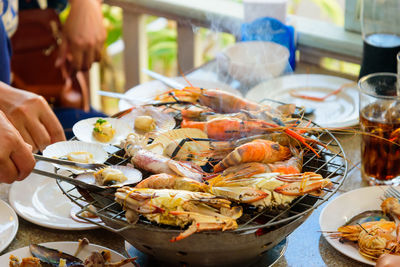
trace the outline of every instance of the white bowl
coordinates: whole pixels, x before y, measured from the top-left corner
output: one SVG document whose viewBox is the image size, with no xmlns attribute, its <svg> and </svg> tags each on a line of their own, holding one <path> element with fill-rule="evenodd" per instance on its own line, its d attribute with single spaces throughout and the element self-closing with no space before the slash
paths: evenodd
<svg viewBox="0 0 400 267">
<path fill-rule="evenodd" d="M 288 63 L 289 55 L 289 50 L 283 46 L 273 42 L 251 41 L 237 43 L 225 49 L 224 54 L 227 59 L 227 71 L 231 76 L 242 83 L 251 84 L 257 83 L 280 75 L 283 73 Z"/>
</svg>

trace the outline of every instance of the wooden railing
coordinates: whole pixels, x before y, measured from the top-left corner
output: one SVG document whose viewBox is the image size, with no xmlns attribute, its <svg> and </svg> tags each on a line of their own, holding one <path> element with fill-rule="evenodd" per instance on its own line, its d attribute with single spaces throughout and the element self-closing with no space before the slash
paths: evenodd
<svg viewBox="0 0 400 267">
<path fill-rule="evenodd" d="M 195 37 L 192 27 L 197 26 L 215 29 L 232 34 L 239 38 L 240 26 L 243 21 L 243 8 L 241 4 L 235 2 L 218 0 L 120 0 L 105 0 L 105 3 L 121 7 L 123 11 L 123 39 L 125 44 L 124 59 L 125 75 L 126 79 L 125 88 L 130 88 L 146 80 L 140 69 L 147 67 L 147 44 L 144 18 L 145 14 L 168 18 L 177 22 L 178 61 L 182 71 L 187 71 L 198 65 Z M 297 42 L 301 61 L 317 65 L 322 57 L 330 57 L 349 62 L 360 63 L 362 42 L 359 34 L 348 32 L 342 28 L 323 22 L 316 22 L 310 19 L 293 16 L 289 18 L 299 34 Z"/>
</svg>

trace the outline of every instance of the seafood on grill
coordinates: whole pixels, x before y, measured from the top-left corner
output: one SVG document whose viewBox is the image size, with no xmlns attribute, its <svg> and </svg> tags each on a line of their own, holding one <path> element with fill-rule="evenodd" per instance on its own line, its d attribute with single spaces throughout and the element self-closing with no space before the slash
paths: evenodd
<svg viewBox="0 0 400 267">
<path fill-rule="evenodd" d="M 181 128 L 172 130 L 162 133 L 158 134 L 149 147 L 149 150 L 172 158 L 176 160 L 185 161 L 191 161 L 200 166 L 205 165 L 208 161 L 207 152 L 211 149 L 207 134 L 202 131 L 198 129 L 190 128 Z"/>
<path fill-rule="evenodd" d="M 149 106 L 138 106 L 120 118 L 120 120 L 125 122 L 129 124 L 132 130 L 136 133 L 142 135 L 151 132 L 156 134 L 171 130 L 175 127 L 176 123 L 173 117 L 167 113 L 163 112 L 158 108 Z"/>
<path fill-rule="evenodd" d="M 255 201 L 247 202 L 248 203 L 259 208 L 264 208 L 283 207 L 288 205 L 297 197 L 306 194 L 321 194 L 321 190 L 332 185 L 331 181 L 318 174 L 309 172 L 297 174 L 261 173 L 246 175 L 229 175 L 225 176 L 221 175 L 208 180 L 210 188 L 210 192 L 218 196 L 225 197 L 232 200 L 237 200 L 232 197 L 231 191 L 241 192 L 242 188 L 251 188 L 259 190 L 265 193 L 266 196 Z"/>
<path fill-rule="evenodd" d="M 221 161 L 214 167 L 214 172 L 219 172 L 231 166 L 234 166 L 242 163 L 253 162 L 272 163 L 281 161 L 289 159 L 291 153 L 289 148 L 268 140 L 261 139 L 258 139 L 242 145 L 238 147 L 230 153 Z"/>
<path fill-rule="evenodd" d="M 120 187 L 124 185 L 130 185 L 135 184 L 141 181 L 142 177 L 142 173 L 138 170 L 129 165 L 126 166 L 110 166 L 100 169 L 95 172 L 86 172 L 78 175 L 75 179 L 79 180 L 88 184 L 94 184 L 100 186 L 104 188 L 113 187 Z"/>
<path fill-rule="evenodd" d="M 153 175 L 144 180 L 135 187 L 138 188 L 166 189 L 174 189 L 185 190 L 195 192 L 205 192 L 212 193 L 210 186 L 204 183 L 201 183 L 189 178 L 166 174 L 160 174 L 156 175 Z M 228 194 L 230 199 L 240 203 L 250 203 L 264 198 L 268 195 L 266 192 L 250 187 L 240 187 L 235 188 L 231 187 L 232 188 L 219 188 L 219 190 L 226 190 L 225 195 L 219 194 L 224 197 Z"/>
<path fill-rule="evenodd" d="M 76 257 L 76 256 L 85 246 L 89 244 L 88 240 L 85 238 L 80 240 L 78 248 L 74 255 L 74 256 L 58 250 L 35 244 L 31 244 L 29 247 L 30 252 L 33 256 L 20 259 L 13 255 L 10 256 L 9 267 L 31 267 L 54 266 L 65 267 L 69 266 L 82 267 L 119 267 L 124 266 L 131 262 L 135 266 L 139 266 L 136 262 L 136 257 L 124 259 L 117 262 L 111 262 L 111 254 L 109 250 L 93 251 L 84 261 Z"/>
<path fill-rule="evenodd" d="M 254 110 L 256 111 L 264 109 L 273 110 L 272 107 L 266 106 L 261 105 L 257 103 L 235 95 L 225 91 L 213 89 L 206 89 L 194 87 L 186 87 L 182 90 L 174 89 L 166 92 L 157 96 L 155 99 L 164 102 L 169 102 L 177 100 L 183 102 L 187 102 L 195 104 L 199 104 L 210 108 L 216 112 L 221 113 L 232 113 L 237 112 L 243 110 Z"/>
<path fill-rule="evenodd" d="M 131 133 L 127 138 L 125 142 L 124 147 L 126 154 L 131 157 L 131 163 L 136 167 L 143 170 L 156 174 L 161 173 L 165 173 L 169 174 L 178 175 L 191 178 L 202 182 L 203 171 L 198 167 L 188 162 L 183 162 L 174 160 L 170 158 L 153 152 L 146 149 L 148 141 L 148 137 L 139 135 L 135 133 Z"/>
<path fill-rule="evenodd" d="M 171 239 L 171 241 L 177 241 L 187 237 L 196 232 L 211 230 L 232 230 L 237 228 L 237 224 L 236 220 L 242 215 L 242 208 L 239 206 L 231 207 L 231 202 L 227 200 L 208 193 L 198 192 L 192 192 L 184 190 L 123 187 L 118 189 L 115 195 L 115 199 L 126 211 L 127 220 L 133 223 L 137 221 L 139 215 L 143 215 L 149 220 L 156 223 L 182 227 L 190 225 L 187 229 L 178 236 Z"/>
</svg>

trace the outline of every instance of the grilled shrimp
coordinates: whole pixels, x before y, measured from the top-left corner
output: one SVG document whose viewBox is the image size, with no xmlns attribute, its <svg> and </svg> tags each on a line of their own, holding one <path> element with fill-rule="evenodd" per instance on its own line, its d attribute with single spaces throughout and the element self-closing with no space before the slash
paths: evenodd
<svg viewBox="0 0 400 267">
<path fill-rule="evenodd" d="M 234 166 L 242 163 L 251 162 L 274 163 L 274 162 L 286 160 L 290 157 L 290 152 L 289 148 L 282 146 L 277 143 L 271 141 L 258 139 L 240 146 L 235 149 L 234 151 L 229 154 L 221 161 L 214 167 L 214 172 L 219 172 L 231 166 Z"/>
</svg>

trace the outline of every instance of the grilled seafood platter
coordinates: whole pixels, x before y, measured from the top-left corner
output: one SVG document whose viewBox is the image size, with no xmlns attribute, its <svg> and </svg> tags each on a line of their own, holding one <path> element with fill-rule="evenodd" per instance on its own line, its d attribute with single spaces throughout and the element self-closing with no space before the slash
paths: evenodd
<svg viewBox="0 0 400 267">
<path fill-rule="evenodd" d="M 110 251 L 105 249 L 100 251 L 94 251 L 87 257 L 83 260 L 77 257 L 89 244 L 88 239 L 84 238 L 79 240 L 79 244 L 73 256 L 69 254 L 58 250 L 41 245 L 36 244 L 32 244 L 29 246 L 29 250 L 32 255 L 31 257 L 27 257 L 20 259 L 13 255 L 10 256 L 9 261 L 9 267 L 31 267 L 54 266 L 65 267 L 69 266 L 84 267 L 98 266 L 99 267 L 113 267 L 128 266 L 128 264 L 133 264 L 133 266 L 140 266 L 135 262 L 137 258 L 127 258 L 116 262 L 111 260 L 112 256 Z"/>
<path fill-rule="evenodd" d="M 124 211 L 128 222 L 134 224 L 143 219 L 157 225 L 167 225 L 184 229 L 179 235 L 172 237 L 170 241 L 179 241 L 197 232 L 208 231 L 224 231 L 237 229 L 239 220 L 248 210 L 257 211 L 278 211 L 286 208 L 299 197 L 306 195 L 320 196 L 333 185 L 329 179 L 316 172 L 303 171 L 303 159 L 305 155 L 320 157 L 319 152 L 327 148 L 308 132 L 309 123 L 291 115 L 294 111 L 294 105 L 285 105 L 274 107 L 256 103 L 223 91 L 188 87 L 181 90 L 172 90 L 157 96 L 152 104 L 132 108 L 119 114 L 115 120 L 130 124 L 130 133 L 125 136 L 119 146 L 124 155 L 117 156 L 133 166 L 112 166 L 94 172 L 77 175 L 76 179 L 115 190 L 111 200 L 117 202 Z M 93 133 L 88 131 L 87 136 L 91 137 Z"/>
</svg>

